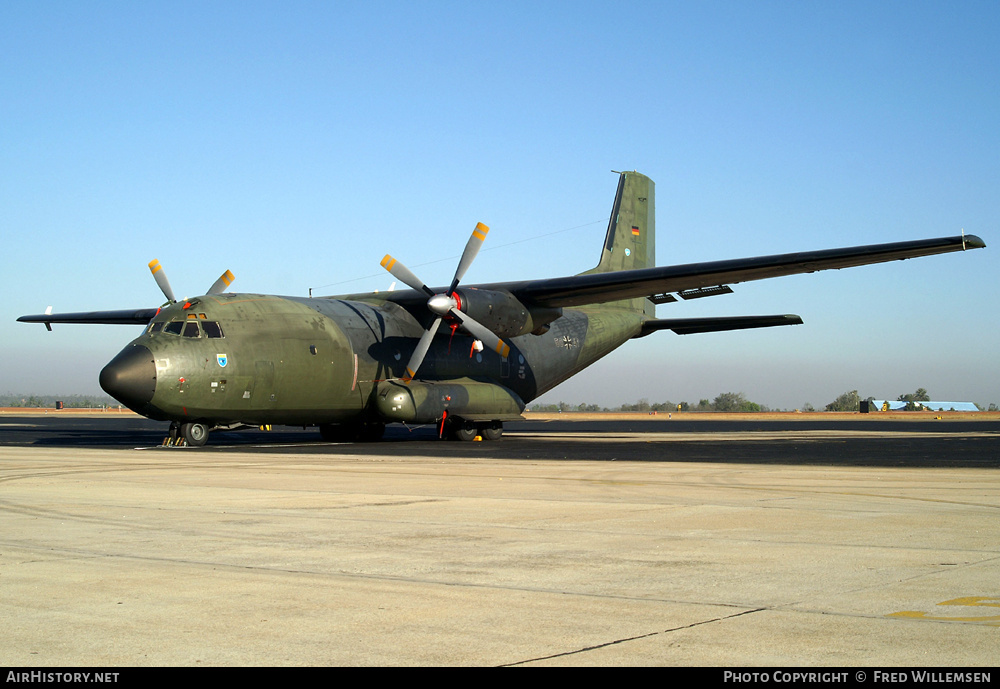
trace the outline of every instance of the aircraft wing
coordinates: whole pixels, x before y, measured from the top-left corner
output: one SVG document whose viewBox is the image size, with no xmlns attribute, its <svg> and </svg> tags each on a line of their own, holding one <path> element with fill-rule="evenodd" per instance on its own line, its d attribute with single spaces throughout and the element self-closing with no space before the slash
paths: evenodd
<svg viewBox="0 0 1000 689">
<path fill-rule="evenodd" d="M 482 289 L 507 290 L 523 303 L 547 307 L 569 307 L 679 292 L 705 290 L 702 294 L 730 291 L 724 285 L 748 281 L 864 265 L 986 247 L 985 242 L 976 235 L 960 236 L 765 256 L 633 270 L 583 274 L 564 277 L 473 286 Z M 22 322 L 44 323 L 49 329 L 55 323 L 146 325 L 156 314 L 159 308 L 134 309 L 57 314 L 47 313 L 23 316 L 16 320 Z M 406 307 L 422 305 L 427 297 L 415 289 L 378 296 Z M 734 321 L 728 328 L 712 327 L 695 330 L 693 324 L 678 324 L 677 332 L 704 332 L 741 327 L 766 327 L 785 323 L 734 326 Z M 655 329 L 675 329 L 669 326 L 649 325 L 645 334 Z M 371 299 L 372 294 L 335 297 Z"/>
<path fill-rule="evenodd" d="M 975 235 L 960 236 L 757 257 L 624 271 L 584 274 L 567 277 L 479 286 L 488 289 L 507 289 L 523 303 L 548 307 L 569 307 L 707 288 L 723 287 L 728 284 L 833 269 L 837 269 L 986 247 L 984 241 Z"/>
<path fill-rule="evenodd" d="M 43 323 L 51 330 L 51 323 L 101 324 L 146 325 L 158 312 L 160 308 L 135 309 L 104 311 L 97 311 L 57 314 L 47 313 L 22 316 L 16 319 L 20 322 L 37 323 Z"/>
</svg>

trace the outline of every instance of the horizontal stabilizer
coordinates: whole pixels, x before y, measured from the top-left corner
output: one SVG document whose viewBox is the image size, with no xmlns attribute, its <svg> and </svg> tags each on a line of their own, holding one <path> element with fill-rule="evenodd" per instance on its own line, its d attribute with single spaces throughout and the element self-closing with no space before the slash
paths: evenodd
<svg viewBox="0 0 1000 689">
<path fill-rule="evenodd" d="M 693 318 L 657 319 L 645 321 L 642 325 L 642 329 L 637 337 L 642 337 L 659 330 L 670 330 L 681 335 L 734 330 L 770 327 L 802 324 L 802 319 L 796 315 L 781 315 Z"/>
</svg>

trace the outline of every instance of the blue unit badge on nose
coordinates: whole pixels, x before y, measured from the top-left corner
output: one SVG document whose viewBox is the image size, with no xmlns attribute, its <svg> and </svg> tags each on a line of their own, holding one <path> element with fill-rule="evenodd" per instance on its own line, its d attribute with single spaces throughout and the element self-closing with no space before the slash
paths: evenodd
<svg viewBox="0 0 1000 689">
<path fill-rule="evenodd" d="M 217 360 L 220 367 L 226 367 L 228 360 L 226 354 L 217 354 Z"/>
</svg>

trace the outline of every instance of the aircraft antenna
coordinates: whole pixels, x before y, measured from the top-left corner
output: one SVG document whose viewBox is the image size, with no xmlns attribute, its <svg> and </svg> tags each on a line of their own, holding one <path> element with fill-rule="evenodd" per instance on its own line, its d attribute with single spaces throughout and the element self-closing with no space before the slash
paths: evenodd
<svg viewBox="0 0 1000 689">
<path fill-rule="evenodd" d="M 601 219 L 582 224 L 532 236 L 519 240 L 482 249 L 484 252 L 502 249 L 524 243 L 542 239 L 559 234 L 599 224 L 603 225 L 607 225 L 608 221 L 607 217 Z M 337 286 L 381 276 L 381 272 L 373 274 L 364 276 L 327 284 L 319 286 L 317 289 Z M 456 259 L 459 256 L 449 256 L 413 266 L 418 268 Z"/>
</svg>

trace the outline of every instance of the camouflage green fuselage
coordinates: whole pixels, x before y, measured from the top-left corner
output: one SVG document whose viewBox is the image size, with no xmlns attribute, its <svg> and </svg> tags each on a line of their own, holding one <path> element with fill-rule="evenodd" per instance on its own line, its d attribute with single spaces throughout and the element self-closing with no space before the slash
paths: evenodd
<svg viewBox="0 0 1000 689">
<path fill-rule="evenodd" d="M 129 344 L 148 347 L 156 364 L 155 390 L 148 404 L 135 410 L 154 419 L 215 424 L 270 424 L 311 425 L 369 419 L 426 422 L 439 416 L 441 401 L 437 398 L 420 411 L 393 411 L 389 404 L 377 404 L 377 397 L 402 385 L 404 367 L 427 326 L 398 304 L 374 296 L 359 300 L 282 297 L 251 294 L 226 294 L 195 299 L 187 309 L 180 303 L 163 308 L 140 337 Z M 475 351 L 473 337 L 444 327 L 431 346 L 417 380 L 404 388 L 417 397 L 440 393 L 458 416 L 506 419 L 521 413 L 525 404 L 623 344 L 639 332 L 644 315 L 626 307 L 610 304 L 565 310 L 543 335 L 526 334 L 509 339 L 511 350 L 506 358 L 491 350 Z"/>
</svg>

